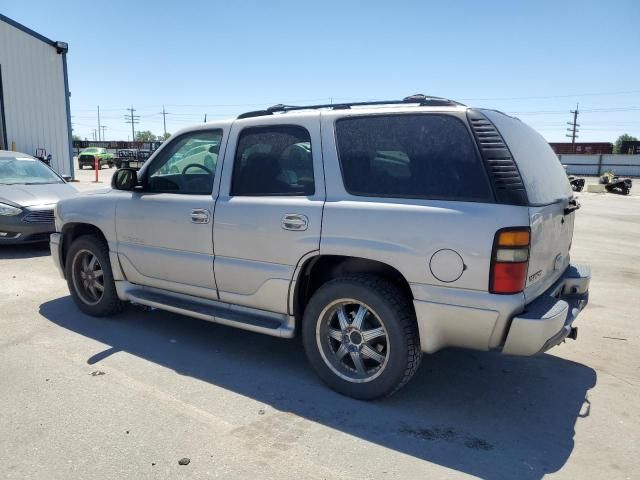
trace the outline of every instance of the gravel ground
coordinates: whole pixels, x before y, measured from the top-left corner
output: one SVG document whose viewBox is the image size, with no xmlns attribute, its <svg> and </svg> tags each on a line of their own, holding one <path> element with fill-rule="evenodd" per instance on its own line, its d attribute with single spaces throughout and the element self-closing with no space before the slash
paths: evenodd
<svg viewBox="0 0 640 480">
<path fill-rule="evenodd" d="M 449 349 L 427 357 L 411 383 L 390 399 L 369 403 L 344 398 L 323 386 L 307 365 L 300 342 L 262 336 L 163 312 L 132 308 L 114 319 L 96 319 L 81 314 L 72 303 L 65 282 L 59 277 L 44 246 L 3 247 L 0 251 L 0 434 L 0 477 L 10 479 L 201 478 L 348 479 L 480 478 L 493 479 L 588 478 L 622 479 L 639 477 L 640 403 L 639 304 L 640 268 L 640 195 L 581 194 L 572 252 L 574 261 L 592 264 L 591 303 L 579 318 L 580 336 L 537 358 L 508 358 L 496 354 Z M 79 190 L 108 185 L 111 170 L 101 170 L 102 185 L 90 183 L 93 170 L 80 172 Z"/>
</svg>

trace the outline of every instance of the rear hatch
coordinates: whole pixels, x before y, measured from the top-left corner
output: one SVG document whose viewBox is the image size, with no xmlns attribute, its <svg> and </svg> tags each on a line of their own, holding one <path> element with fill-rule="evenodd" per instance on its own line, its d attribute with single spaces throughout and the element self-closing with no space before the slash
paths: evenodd
<svg viewBox="0 0 640 480">
<path fill-rule="evenodd" d="M 562 274 L 569 264 L 569 253 L 573 232 L 575 211 L 564 214 L 565 208 L 569 208 L 568 201 L 564 199 L 550 205 L 529 208 L 531 231 L 531 238 L 530 257 L 525 292 L 525 297 L 528 302 L 536 298 L 556 281 Z"/>
<path fill-rule="evenodd" d="M 495 111 L 481 112 L 496 126 L 508 147 L 517 166 L 526 190 L 531 231 L 531 243 L 528 270 L 524 295 L 527 303 L 531 302 L 552 285 L 564 272 L 570 261 L 569 253 L 572 240 L 576 207 L 576 201 L 564 169 L 559 160 L 544 138 L 534 130 L 519 120 Z"/>
</svg>

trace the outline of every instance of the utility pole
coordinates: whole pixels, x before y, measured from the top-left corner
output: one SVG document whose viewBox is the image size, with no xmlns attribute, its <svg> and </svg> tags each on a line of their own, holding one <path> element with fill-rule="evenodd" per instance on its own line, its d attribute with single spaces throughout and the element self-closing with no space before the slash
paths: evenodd
<svg viewBox="0 0 640 480">
<path fill-rule="evenodd" d="M 204 117 L 204 123 L 208 122 L 207 121 L 207 115 L 205 112 Z"/>
<path fill-rule="evenodd" d="M 163 122 L 164 136 L 165 138 L 167 133 L 166 126 L 166 115 L 170 112 L 166 112 L 165 109 L 164 105 L 163 104 L 163 109 L 161 113 L 163 116 Z"/>
<path fill-rule="evenodd" d="M 131 124 L 132 134 L 132 141 L 135 141 L 135 124 L 139 123 L 140 116 L 138 115 L 134 115 L 135 110 L 132 105 L 132 107 L 127 109 L 129 112 L 129 114 L 125 115 L 125 123 L 129 123 Z"/>
<path fill-rule="evenodd" d="M 98 129 L 98 140 L 101 140 L 101 128 L 100 117 L 100 113 L 99 104 L 97 107 Z"/>
<path fill-rule="evenodd" d="M 578 136 L 577 134 L 579 131 L 577 127 L 581 126 L 577 123 L 577 119 L 579 112 L 579 107 L 578 109 L 579 104 L 576 104 L 576 109 L 569 112 L 573 114 L 573 122 L 566 122 L 571 127 L 566 130 L 571 133 L 565 136 L 572 138 L 572 153 L 575 153 L 575 140 Z"/>
<path fill-rule="evenodd" d="M 105 131 L 106 128 L 107 130 L 107 126 L 103 126 L 105 125 L 101 126 L 102 132 L 102 139 L 103 141 L 106 140 Z"/>
<path fill-rule="evenodd" d="M 96 129 L 93 129 L 92 133 L 93 135 L 93 140 L 96 141 Z"/>
</svg>

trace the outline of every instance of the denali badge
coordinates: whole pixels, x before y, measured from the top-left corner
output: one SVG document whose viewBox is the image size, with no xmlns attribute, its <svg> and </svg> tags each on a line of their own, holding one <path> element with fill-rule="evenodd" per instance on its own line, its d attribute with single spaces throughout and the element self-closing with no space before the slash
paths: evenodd
<svg viewBox="0 0 640 480">
<path fill-rule="evenodd" d="M 540 270 L 536 272 L 530 275 L 529 274 L 528 281 L 531 282 L 532 282 L 538 278 L 542 275 L 542 270 Z"/>
<path fill-rule="evenodd" d="M 554 269 L 555 271 L 560 270 L 564 262 L 564 257 L 562 254 L 558 254 L 555 259 L 554 262 Z"/>
</svg>

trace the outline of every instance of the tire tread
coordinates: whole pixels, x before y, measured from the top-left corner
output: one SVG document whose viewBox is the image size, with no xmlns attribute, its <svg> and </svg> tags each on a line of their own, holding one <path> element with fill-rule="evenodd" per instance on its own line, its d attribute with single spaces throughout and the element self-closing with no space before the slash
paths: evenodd
<svg viewBox="0 0 640 480">
<path fill-rule="evenodd" d="M 422 356 L 418 328 L 411 299 L 398 287 L 384 278 L 373 274 L 353 274 L 332 279 L 322 285 L 320 289 L 329 288 L 333 285 L 339 284 L 342 288 L 350 282 L 360 287 L 364 287 L 378 294 L 396 314 L 395 318 L 399 323 L 407 343 L 407 352 L 406 365 L 400 381 L 389 391 L 380 396 L 384 398 L 392 395 L 408 383 L 418 369 Z"/>
</svg>

